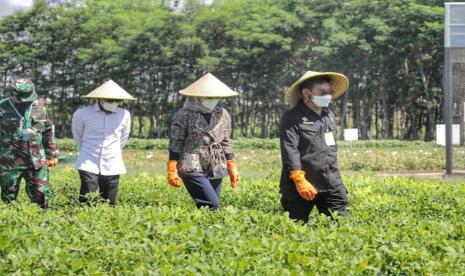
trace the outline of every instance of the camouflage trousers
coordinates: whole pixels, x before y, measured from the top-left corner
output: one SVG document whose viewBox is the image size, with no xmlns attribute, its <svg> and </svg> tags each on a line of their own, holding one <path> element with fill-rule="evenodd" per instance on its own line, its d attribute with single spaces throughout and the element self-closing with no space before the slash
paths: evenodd
<svg viewBox="0 0 465 276">
<path fill-rule="evenodd" d="M 6 171 L 0 171 L 0 175 L 1 197 L 4 202 L 8 203 L 16 199 L 19 192 L 21 179 L 24 178 L 26 183 L 26 192 L 30 198 L 31 202 L 39 204 L 44 209 L 48 207 L 49 198 L 48 181 L 48 167 L 45 166 L 37 170 L 33 169 L 21 169 Z"/>
</svg>

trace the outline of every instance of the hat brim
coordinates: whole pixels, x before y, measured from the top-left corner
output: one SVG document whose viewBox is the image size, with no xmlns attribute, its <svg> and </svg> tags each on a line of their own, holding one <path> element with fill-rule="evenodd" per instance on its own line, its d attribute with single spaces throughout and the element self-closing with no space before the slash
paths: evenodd
<svg viewBox="0 0 465 276">
<path fill-rule="evenodd" d="M 238 96 L 239 94 L 238 92 L 234 91 L 228 86 L 220 80 L 210 73 L 208 73 L 203 76 L 185 88 L 179 91 L 180 95 L 201 98 L 207 98 L 205 97 L 214 98 L 228 98 Z"/>
<path fill-rule="evenodd" d="M 88 94 L 84 96 L 81 98 L 96 99 L 121 100 L 135 100 L 137 99 L 133 97 L 126 91 L 116 83 L 112 80 L 108 80 Z"/>
<path fill-rule="evenodd" d="M 331 72 L 321 72 L 317 73 L 307 76 L 309 77 L 303 77 L 298 80 L 291 85 L 287 91 L 285 97 L 285 101 L 290 105 L 296 105 L 302 97 L 300 90 L 300 85 L 307 80 L 317 77 L 322 76 L 326 76 L 331 78 L 330 85 L 332 92 L 333 90 L 332 98 L 333 100 L 338 98 L 346 92 L 349 86 L 349 82 L 348 78 L 344 75 L 339 73 Z"/>
<path fill-rule="evenodd" d="M 136 98 L 132 98 L 126 97 L 125 98 L 121 97 L 114 97 L 98 96 L 89 96 L 85 95 L 87 96 L 83 96 L 80 98 L 95 99 L 100 99 L 117 100 L 121 101 L 126 100 L 136 100 Z"/>
<path fill-rule="evenodd" d="M 35 93 L 37 92 L 32 92 L 32 94 L 27 97 L 21 97 L 21 95 L 19 94 L 15 94 L 18 99 L 22 102 L 31 102 L 35 101 L 38 97 L 39 96 Z"/>
<path fill-rule="evenodd" d="M 180 90 L 179 94 L 184 95 L 182 96 L 187 96 L 201 98 L 227 98 L 234 97 L 239 95 L 239 93 L 234 91 L 229 91 L 221 93 L 213 93 L 209 92 L 205 93 L 198 92 L 194 93 L 189 93 L 189 92 L 184 90 Z"/>
</svg>

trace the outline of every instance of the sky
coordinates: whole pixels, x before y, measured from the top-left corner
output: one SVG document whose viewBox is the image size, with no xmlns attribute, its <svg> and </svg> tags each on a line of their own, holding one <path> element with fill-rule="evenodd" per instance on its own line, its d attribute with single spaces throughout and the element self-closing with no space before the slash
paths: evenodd
<svg viewBox="0 0 465 276">
<path fill-rule="evenodd" d="M 5 16 L 10 15 L 18 11 L 27 9 L 31 7 L 32 6 L 33 0 L 0 0 L 0 18 Z"/>
</svg>

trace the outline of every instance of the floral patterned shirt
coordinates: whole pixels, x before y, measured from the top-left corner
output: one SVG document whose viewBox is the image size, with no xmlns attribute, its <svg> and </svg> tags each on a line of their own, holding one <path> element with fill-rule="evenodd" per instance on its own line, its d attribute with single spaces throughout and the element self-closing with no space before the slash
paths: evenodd
<svg viewBox="0 0 465 276">
<path fill-rule="evenodd" d="M 210 178 L 221 178 L 227 175 L 226 159 L 225 155 L 232 154 L 230 141 L 231 129 L 231 121 L 229 113 L 221 107 L 218 106 L 213 109 L 209 124 L 203 115 L 199 112 L 183 108 L 176 111 L 172 118 L 169 146 L 169 150 L 180 154 L 177 167 L 179 175 L 184 177 L 204 175 Z"/>
</svg>

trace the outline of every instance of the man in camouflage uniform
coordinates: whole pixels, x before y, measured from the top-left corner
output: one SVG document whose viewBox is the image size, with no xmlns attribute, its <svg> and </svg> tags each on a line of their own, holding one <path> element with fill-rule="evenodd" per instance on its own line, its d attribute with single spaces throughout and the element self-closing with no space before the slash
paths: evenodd
<svg viewBox="0 0 465 276">
<path fill-rule="evenodd" d="M 31 201 L 38 204 L 44 209 L 48 207 L 49 196 L 48 185 L 48 167 L 54 167 L 58 162 L 58 151 L 54 131 L 54 126 L 44 106 L 43 102 L 37 100 L 37 96 L 32 81 L 28 79 L 19 79 L 12 83 L 10 97 L 0 101 L 0 176 L 1 196 L 3 201 L 8 203 L 17 198 L 21 179 L 24 178 L 26 183 L 26 191 Z"/>
</svg>

